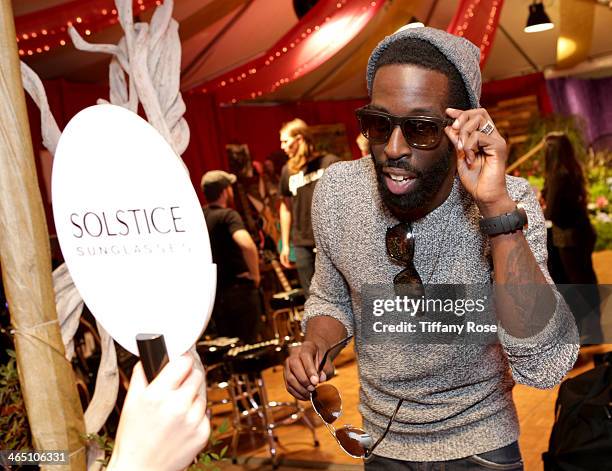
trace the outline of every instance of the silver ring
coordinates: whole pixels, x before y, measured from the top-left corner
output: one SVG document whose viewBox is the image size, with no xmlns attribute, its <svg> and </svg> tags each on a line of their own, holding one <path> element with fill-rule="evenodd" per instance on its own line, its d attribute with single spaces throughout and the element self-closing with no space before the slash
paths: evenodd
<svg viewBox="0 0 612 471">
<path fill-rule="evenodd" d="M 486 135 L 490 135 L 494 131 L 495 127 L 493 123 L 489 120 L 488 119 L 486 123 L 479 131 L 485 134 Z"/>
</svg>

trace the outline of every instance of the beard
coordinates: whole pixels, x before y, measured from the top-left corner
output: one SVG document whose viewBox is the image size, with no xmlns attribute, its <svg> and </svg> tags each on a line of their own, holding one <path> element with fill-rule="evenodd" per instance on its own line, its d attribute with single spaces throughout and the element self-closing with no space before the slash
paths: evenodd
<svg viewBox="0 0 612 471">
<path fill-rule="evenodd" d="M 408 159 L 388 160 L 384 163 L 378 162 L 370 148 L 370 153 L 375 166 L 377 178 L 378 188 L 384 203 L 395 215 L 401 215 L 409 213 L 424 206 L 427 202 L 431 201 L 441 188 L 451 169 L 454 150 L 450 143 L 447 148 L 433 165 L 426 170 L 422 171 L 417 169 L 409 163 Z M 413 189 L 404 194 L 398 195 L 389 191 L 385 182 L 385 177 L 383 171 L 384 168 L 393 168 L 402 169 L 415 174 L 417 180 Z"/>
</svg>

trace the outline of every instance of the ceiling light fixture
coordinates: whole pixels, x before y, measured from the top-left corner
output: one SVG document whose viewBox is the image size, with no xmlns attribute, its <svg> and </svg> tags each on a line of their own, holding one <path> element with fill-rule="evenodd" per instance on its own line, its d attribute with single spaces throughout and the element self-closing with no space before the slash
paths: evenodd
<svg viewBox="0 0 612 471">
<path fill-rule="evenodd" d="M 545 31 L 554 28 L 554 25 L 546 13 L 543 4 L 535 1 L 529 6 L 529 13 L 527 23 L 524 29 L 525 32 L 529 33 Z"/>
</svg>

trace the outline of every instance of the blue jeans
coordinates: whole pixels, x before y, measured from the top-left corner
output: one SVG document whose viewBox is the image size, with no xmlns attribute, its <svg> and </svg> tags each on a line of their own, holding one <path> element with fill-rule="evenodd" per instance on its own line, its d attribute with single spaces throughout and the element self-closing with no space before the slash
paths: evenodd
<svg viewBox="0 0 612 471">
<path fill-rule="evenodd" d="M 306 296 L 308 296 L 312 277 L 314 273 L 315 263 L 315 258 L 314 247 L 308 247 L 296 246 L 294 248 L 296 259 L 296 267 L 300 283 Z"/>
<path fill-rule="evenodd" d="M 517 442 L 498 449 L 460 459 L 441 462 L 413 462 L 397 460 L 374 455 L 371 460 L 365 463 L 365 471 L 474 471 L 478 470 L 519 471 L 523 471 L 523 467 L 520 450 Z"/>
</svg>

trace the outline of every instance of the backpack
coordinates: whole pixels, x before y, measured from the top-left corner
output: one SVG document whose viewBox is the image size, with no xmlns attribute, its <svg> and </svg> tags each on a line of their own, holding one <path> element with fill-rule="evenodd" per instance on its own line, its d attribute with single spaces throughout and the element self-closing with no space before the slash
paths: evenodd
<svg viewBox="0 0 612 471">
<path fill-rule="evenodd" d="M 549 450 L 542 455 L 545 471 L 612 471 L 612 355 L 608 353 L 603 363 L 584 373 L 566 380 L 561 384 L 555 407 L 555 420 L 549 442 Z"/>
</svg>

